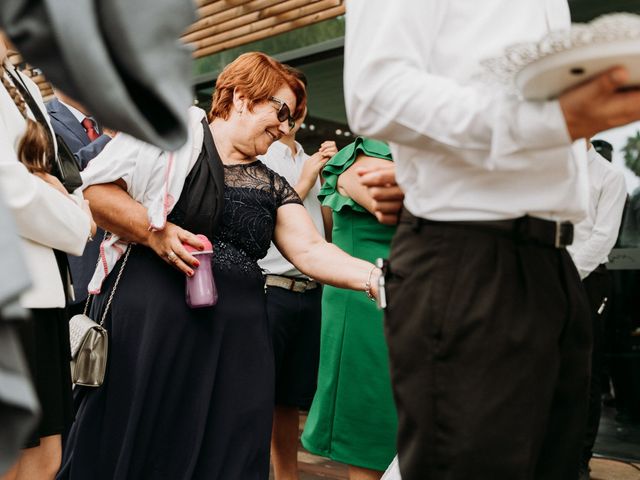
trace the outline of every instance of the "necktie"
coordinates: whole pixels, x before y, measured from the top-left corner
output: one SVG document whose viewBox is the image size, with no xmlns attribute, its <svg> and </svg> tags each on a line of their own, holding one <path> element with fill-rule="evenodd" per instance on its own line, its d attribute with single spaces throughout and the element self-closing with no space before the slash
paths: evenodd
<svg viewBox="0 0 640 480">
<path fill-rule="evenodd" d="M 92 141 L 93 141 L 99 137 L 99 134 L 96 129 L 94 125 L 94 123 L 89 117 L 85 117 L 81 123 L 85 130 L 91 142 Z"/>
</svg>

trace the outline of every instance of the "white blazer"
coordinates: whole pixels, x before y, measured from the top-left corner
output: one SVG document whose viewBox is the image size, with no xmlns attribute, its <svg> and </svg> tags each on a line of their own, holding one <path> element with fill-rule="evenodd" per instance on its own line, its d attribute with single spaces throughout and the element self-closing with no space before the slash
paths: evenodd
<svg viewBox="0 0 640 480">
<path fill-rule="evenodd" d="M 82 200 L 76 197 L 77 201 L 71 200 L 36 176 L 29 173 L 25 166 L 17 158 L 17 147 L 26 129 L 26 123 L 6 90 L 0 85 L 0 192 L 14 216 L 33 286 L 21 295 L 20 302 L 24 308 L 46 308 L 63 307 L 65 303 L 64 289 L 53 252 L 53 248 L 75 255 L 82 255 L 90 230 L 90 219 L 77 202 Z M 23 75 L 26 84 L 46 115 L 46 111 L 39 91 L 36 85 Z"/>
</svg>

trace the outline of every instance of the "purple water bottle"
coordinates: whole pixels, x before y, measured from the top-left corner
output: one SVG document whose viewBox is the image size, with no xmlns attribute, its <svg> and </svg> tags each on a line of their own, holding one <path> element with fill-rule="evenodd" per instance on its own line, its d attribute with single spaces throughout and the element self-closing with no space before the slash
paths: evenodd
<svg viewBox="0 0 640 480">
<path fill-rule="evenodd" d="M 212 244 L 205 235 L 200 234 L 196 236 L 204 243 L 204 250 L 200 251 L 185 243 L 184 246 L 191 254 L 197 258 L 200 263 L 198 267 L 194 269 L 194 275 L 190 277 L 186 277 L 186 302 L 192 308 L 196 308 L 212 306 L 216 304 L 218 299 L 218 295 L 217 290 L 213 276 L 212 265 L 212 260 L 213 248 Z"/>
</svg>

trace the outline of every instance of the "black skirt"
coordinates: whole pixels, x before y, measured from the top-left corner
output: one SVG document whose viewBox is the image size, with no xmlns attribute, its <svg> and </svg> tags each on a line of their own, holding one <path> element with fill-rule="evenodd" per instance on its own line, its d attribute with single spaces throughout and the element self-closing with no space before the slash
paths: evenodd
<svg viewBox="0 0 640 480">
<path fill-rule="evenodd" d="M 65 309 L 51 308 L 49 309 L 31 309 L 31 319 L 20 323 L 18 329 L 21 342 L 34 383 L 42 411 L 42 417 L 38 425 L 26 443 L 25 448 L 40 446 L 40 438 L 65 432 L 73 420 L 72 407 L 72 395 L 70 363 L 69 325 Z"/>
<path fill-rule="evenodd" d="M 263 280 L 240 271 L 221 270 L 214 266 L 220 301 L 215 307 L 191 309 L 185 303 L 185 276 L 168 265 L 148 248 L 136 244 L 132 249 L 105 323 L 110 341 L 108 366 L 104 384 L 99 388 L 76 388 L 78 413 L 64 448 L 62 468 L 58 479 L 128 480 L 139 479 L 174 480 L 267 480 L 269 472 L 269 448 L 273 403 L 273 353 L 267 325 Z M 101 313 L 120 266 L 119 262 L 103 286 L 103 293 L 96 298 L 94 309 Z"/>
</svg>

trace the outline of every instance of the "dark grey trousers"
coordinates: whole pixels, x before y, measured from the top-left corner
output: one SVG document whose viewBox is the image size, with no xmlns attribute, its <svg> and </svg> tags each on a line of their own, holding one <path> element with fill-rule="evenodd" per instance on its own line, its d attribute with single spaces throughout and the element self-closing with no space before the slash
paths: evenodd
<svg viewBox="0 0 640 480">
<path fill-rule="evenodd" d="M 587 299 L 576 270 L 566 250 L 524 241 L 490 229 L 460 227 L 444 223 L 420 225 L 405 216 L 393 241 L 387 283 L 389 305 L 385 318 L 394 393 L 399 415 L 398 453 L 403 480 L 575 480 L 585 430 L 592 335 Z"/>
</svg>

